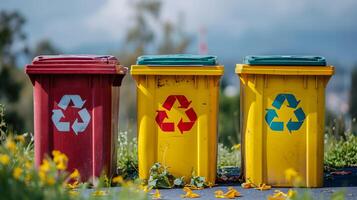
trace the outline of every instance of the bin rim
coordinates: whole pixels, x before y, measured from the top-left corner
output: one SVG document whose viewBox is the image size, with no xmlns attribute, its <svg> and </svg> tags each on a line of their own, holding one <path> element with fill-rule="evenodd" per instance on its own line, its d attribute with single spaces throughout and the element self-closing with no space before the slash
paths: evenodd
<svg viewBox="0 0 357 200">
<path fill-rule="evenodd" d="M 163 55 L 143 55 L 137 58 L 137 60 L 136 65 L 165 66 L 175 66 L 173 67 L 182 66 L 214 66 L 218 65 L 217 58 L 217 56 L 209 55 L 205 55 L 185 54 L 167 54 Z"/>
<path fill-rule="evenodd" d="M 301 55 L 252 55 L 248 56 L 245 56 L 242 63 L 247 64 L 253 66 L 326 66 L 326 60 L 325 58 L 321 56 Z"/>
<path fill-rule="evenodd" d="M 118 60 L 114 56 L 108 55 L 42 55 L 34 58 L 31 64 L 26 65 L 25 69 L 25 73 L 30 74 L 126 74 L 128 70 L 126 67 L 121 66 Z"/>
<path fill-rule="evenodd" d="M 194 66 L 188 65 L 190 66 L 176 66 L 168 65 L 170 66 L 157 65 L 151 66 L 153 65 L 132 65 L 130 70 L 130 74 L 133 75 L 195 75 L 222 76 L 224 73 L 224 66 L 222 65 L 210 66 L 199 66 L 201 67 Z"/>
<path fill-rule="evenodd" d="M 308 66 L 310 65 L 304 66 L 282 66 L 274 65 L 276 66 L 270 65 L 265 66 L 261 65 L 257 66 L 258 65 L 237 64 L 235 69 L 235 73 L 239 75 L 242 74 L 251 74 L 272 75 L 319 75 L 332 76 L 334 73 L 334 67 L 330 65 L 326 66 Z"/>
</svg>

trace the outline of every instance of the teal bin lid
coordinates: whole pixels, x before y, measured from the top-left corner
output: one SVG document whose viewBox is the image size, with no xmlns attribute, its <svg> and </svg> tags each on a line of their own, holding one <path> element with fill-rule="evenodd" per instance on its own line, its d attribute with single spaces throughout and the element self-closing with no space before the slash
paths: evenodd
<svg viewBox="0 0 357 200">
<path fill-rule="evenodd" d="M 213 65 L 217 65 L 217 56 L 203 55 L 179 54 L 172 54 L 170 55 L 144 55 L 137 58 L 137 65 L 160 65 L 171 66 L 185 65 L 185 66 L 189 65 L 206 66 Z"/>
<path fill-rule="evenodd" d="M 243 59 L 244 64 L 254 65 L 258 65 L 260 66 L 264 65 L 269 66 L 326 66 L 326 61 L 324 57 L 318 56 L 305 56 L 285 55 L 261 56 L 255 55 L 253 56 L 247 56 Z"/>
</svg>

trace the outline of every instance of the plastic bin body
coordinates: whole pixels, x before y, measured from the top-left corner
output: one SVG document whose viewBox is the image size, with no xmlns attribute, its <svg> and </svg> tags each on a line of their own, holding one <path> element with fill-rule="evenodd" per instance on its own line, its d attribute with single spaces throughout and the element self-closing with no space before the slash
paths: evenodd
<svg viewBox="0 0 357 200">
<path fill-rule="evenodd" d="M 148 180 L 149 176 L 149 170 L 154 163 L 159 162 L 167 166 L 172 174 L 177 177 L 185 176 L 188 181 L 194 171 L 196 175 L 205 177 L 207 181 L 214 183 L 216 175 L 217 141 L 217 123 L 219 88 L 219 82 L 220 78 L 223 73 L 223 66 L 219 66 L 214 62 L 209 66 L 204 66 L 205 62 L 197 62 L 188 59 L 188 62 L 173 62 L 175 57 L 186 56 L 176 55 L 168 56 L 170 62 L 165 62 L 159 58 L 165 58 L 164 54 L 163 56 L 158 56 L 159 61 L 150 63 L 150 58 L 140 63 L 141 56 L 138 60 L 139 65 L 135 65 L 131 67 L 131 72 L 137 84 L 138 142 L 139 178 Z M 192 56 L 185 55 L 191 58 Z M 149 63 L 152 65 L 145 65 Z"/>
<path fill-rule="evenodd" d="M 116 165 L 116 146 L 118 126 L 119 94 L 119 87 L 127 69 L 120 66 L 116 58 L 111 56 L 40 56 L 35 58 L 32 64 L 26 66 L 25 72 L 29 75 L 34 87 L 34 101 L 35 165 L 38 167 L 47 154 L 50 157 L 53 150 L 58 150 L 67 155 L 69 159 L 67 171 L 71 172 L 75 169 L 79 170 L 82 180 L 88 180 L 92 177 L 98 177 L 104 171 L 110 176 L 114 172 Z"/>
<path fill-rule="evenodd" d="M 295 170 L 302 179 L 300 186 L 311 187 L 321 187 L 323 183 L 324 130 L 325 106 L 325 88 L 329 79 L 334 74 L 334 67 L 326 66 L 323 58 L 315 60 L 311 57 L 295 57 L 283 56 L 274 61 L 267 59 L 260 62 L 249 64 L 238 64 L 235 72 L 239 75 L 241 87 L 241 122 L 242 152 L 243 160 L 242 165 L 246 181 L 250 180 L 256 184 L 264 183 L 278 187 L 293 186 L 293 181 L 287 180 L 285 174 L 289 168 Z M 304 66 L 304 59 L 299 60 L 298 58 L 305 58 L 308 66 Z"/>
</svg>

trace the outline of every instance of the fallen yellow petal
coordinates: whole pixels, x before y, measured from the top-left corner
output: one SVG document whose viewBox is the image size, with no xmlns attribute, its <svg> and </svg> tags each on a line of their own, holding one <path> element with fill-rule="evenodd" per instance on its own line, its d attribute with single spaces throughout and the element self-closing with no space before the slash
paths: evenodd
<svg viewBox="0 0 357 200">
<path fill-rule="evenodd" d="M 184 186 L 187 187 L 191 189 L 192 190 L 201 190 L 205 188 L 201 187 L 198 187 L 194 185 L 193 185 L 188 184 Z"/>
<path fill-rule="evenodd" d="M 273 195 L 269 195 L 267 198 L 267 200 L 285 200 L 287 199 L 287 195 L 283 192 L 279 190 L 275 190 Z"/>
<path fill-rule="evenodd" d="M 271 188 L 271 186 L 269 185 L 264 184 L 260 184 L 259 186 L 254 189 L 256 189 L 261 191 L 266 190 L 270 190 Z"/>
<path fill-rule="evenodd" d="M 198 194 L 193 192 L 190 188 L 186 187 L 185 188 L 184 186 L 183 191 L 187 193 L 185 194 L 180 196 L 183 198 L 198 198 L 201 196 Z"/>
<path fill-rule="evenodd" d="M 158 189 L 157 188 L 155 192 L 152 196 L 152 199 L 161 199 L 161 195 Z"/>
<path fill-rule="evenodd" d="M 233 198 L 241 196 L 241 195 L 237 190 L 232 187 L 229 187 L 228 190 L 228 192 L 224 194 L 227 198 Z"/>
<path fill-rule="evenodd" d="M 252 188 L 255 186 L 251 183 L 247 182 L 243 183 L 242 182 L 241 186 L 243 189 L 247 189 Z"/>
<path fill-rule="evenodd" d="M 215 191 L 215 197 L 218 198 L 233 199 L 242 195 L 235 189 L 233 187 L 229 187 L 227 192 L 225 193 L 221 190 L 219 190 Z"/>
</svg>

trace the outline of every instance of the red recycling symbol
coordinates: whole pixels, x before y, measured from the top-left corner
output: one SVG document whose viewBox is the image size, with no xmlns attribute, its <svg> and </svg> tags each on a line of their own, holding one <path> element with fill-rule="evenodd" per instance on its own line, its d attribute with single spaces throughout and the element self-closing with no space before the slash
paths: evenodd
<svg viewBox="0 0 357 200">
<path fill-rule="evenodd" d="M 164 110 L 158 110 L 157 113 L 156 117 L 156 121 L 162 131 L 167 132 L 174 132 L 175 130 L 175 123 L 173 122 L 164 122 L 166 118 L 169 119 L 168 114 L 167 116 L 166 110 L 169 111 L 171 110 L 176 100 L 181 104 L 178 108 L 186 109 L 185 113 L 190 121 L 186 122 L 181 118 L 177 125 L 177 127 L 180 131 L 182 135 L 184 131 L 188 131 L 191 130 L 193 126 L 197 119 L 197 115 L 193 108 L 189 108 L 190 105 L 192 101 L 188 101 L 186 97 L 183 95 L 172 95 L 168 96 L 163 105 Z"/>
</svg>

